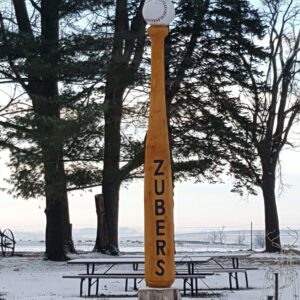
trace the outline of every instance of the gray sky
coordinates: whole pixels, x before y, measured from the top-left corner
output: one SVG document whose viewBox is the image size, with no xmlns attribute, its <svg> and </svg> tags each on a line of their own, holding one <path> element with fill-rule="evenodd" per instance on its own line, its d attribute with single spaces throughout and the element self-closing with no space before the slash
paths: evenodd
<svg viewBox="0 0 300 300">
<path fill-rule="evenodd" d="M 255 227 L 263 228 L 264 221 L 263 212 L 263 201 L 261 193 L 256 197 L 251 197 L 247 199 L 242 199 L 238 196 L 230 192 L 231 183 L 213 185 L 209 184 L 194 184 L 190 182 L 175 185 L 175 206 L 174 210 L 176 227 L 220 227 L 224 226 L 229 229 L 234 228 L 249 228 L 251 220 Z M 28 200 L 16 199 L 4 192 L 0 192 L 0 228 L 10 227 L 15 230 L 30 230 L 39 231 L 45 229 L 44 199 Z M 278 205 L 281 228 L 300 228 L 299 212 L 300 208 L 300 187 L 299 183 L 300 173 L 299 163 L 300 153 L 288 151 L 283 154 L 283 179 L 286 185 L 278 200 Z M 138 181 L 129 185 L 121 190 L 120 215 L 120 226 L 143 228 L 143 181 Z M 96 217 L 94 201 L 94 194 L 102 192 L 99 187 L 92 192 L 77 192 L 69 195 L 71 222 L 75 228 L 96 226 Z M 1 174 L 2 178 L 9 175 L 2 158 L 1 165 Z M 3 186 L 3 180 L 0 185 Z"/>
</svg>

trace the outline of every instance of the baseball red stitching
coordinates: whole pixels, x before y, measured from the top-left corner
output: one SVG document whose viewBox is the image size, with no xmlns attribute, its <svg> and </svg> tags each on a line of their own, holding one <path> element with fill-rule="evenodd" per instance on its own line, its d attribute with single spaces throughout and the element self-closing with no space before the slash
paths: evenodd
<svg viewBox="0 0 300 300">
<path fill-rule="evenodd" d="M 164 6 L 163 13 L 158 18 L 152 19 L 147 18 L 146 21 L 150 22 L 151 23 L 157 23 L 163 20 L 167 13 L 167 5 L 165 1 L 163 0 L 158 0 L 156 1 L 160 1 L 161 4 L 162 2 L 163 8 Z"/>
</svg>

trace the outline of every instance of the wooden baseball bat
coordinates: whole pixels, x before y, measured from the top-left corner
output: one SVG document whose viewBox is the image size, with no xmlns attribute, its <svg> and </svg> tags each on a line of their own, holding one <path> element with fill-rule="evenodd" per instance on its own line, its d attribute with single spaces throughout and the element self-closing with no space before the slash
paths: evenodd
<svg viewBox="0 0 300 300">
<path fill-rule="evenodd" d="M 144 207 L 145 213 L 145 279 L 147 286 L 161 288 L 166 287 L 170 287 L 174 281 L 175 277 L 174 248 L 173 200 L 173 190 L 168 129 L 165 95 L 164 52 L 164 40 L 168 33 L 168 26 L 151 26 L 148 30 L 151 40 L 152 47 L 151 60 L 151 86 L 150 111 L 145 153 Z"/>
</svg>

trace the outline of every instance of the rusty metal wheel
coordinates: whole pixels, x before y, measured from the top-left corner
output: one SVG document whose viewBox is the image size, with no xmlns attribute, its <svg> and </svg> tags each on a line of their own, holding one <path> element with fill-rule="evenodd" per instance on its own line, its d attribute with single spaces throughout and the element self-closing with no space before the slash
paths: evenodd
<svg viewBox="0 0 300 300">
<path fill-rule="evenodd" d="M 10 229 L 6 229 L 2 232 L 1 241 L 1 248 L 3 256 L 12 256 L 14 255 L 15 247 L 16 242 L 15 241 L 13 233 Z"/>
</svg>

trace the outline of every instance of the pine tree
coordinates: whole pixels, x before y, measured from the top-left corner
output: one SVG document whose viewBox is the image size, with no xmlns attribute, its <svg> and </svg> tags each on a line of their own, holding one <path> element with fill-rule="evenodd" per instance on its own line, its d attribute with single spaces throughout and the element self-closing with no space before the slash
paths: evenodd
<svg viewBox="0 0 300 300">
<path fill-rule="evenodd" d="M 12 157 L 11 165 L 15 170 L 12 177 L 16 191 L 19 195 L 27 197 L 43 194 L 46 199 L 46 256 L 52 260 L 66 260 L 66 247 L 73 251 L 69 216 L 67 192 L 68 188 L 68 176 L 72 181 L 72 173 L 69 177 L 65 162 L 68 156 L 73 160 L 71 147 L 67 147 L 71 140 L 75 143 L 77 139 L 84 138 L 86 131 L 95 130 L 94 125 L 82 127 L 92 116 L 94 120 L 99 117 L 101 108 L 91 97 L 91 93 L 96 85 L 101 86 L 103 77 L 101 73 L 105 65 L 105 54 L 109 47 L 108 33 L 104 30 L 100 38 L 92 34 L 93 30 L 92 25 L 98 20 L 93 13 L 95 9 L 106 11 L 108 1 L 75 1 L 56 1 L 43 0 L 39 3 L 34 1 L 14 0 L 11 7 L 9 1 L 2 1 L 0 8 L 0 34 L 0 69 L 1 79 L 7 83 L 16 84 L 23 90 L 15 99 L 12 95 L 9 111 L 2 114 L 1 124 L 5 130 L 5 135 L 2 135 L 0 145 L 11 149 Z M 79 17 L 85 12 L 86 20 L 82 22 Z M 100 41 L 105 35 L 105 43 Z M 90 172 L 85 172 L 85 179 Z"/>
<path fill-rule="evenodd" d="M 258 172 L 253 149 L 242 133 L 232 132 L 235 125 L 229 124 L 233 119 L 232 115 L 239 114 L 240 110 L 238 98 L 231 95 L 230 90 L 237 78 L 241 78 L 240 84 L 246 84 L 246 71 L 235 48 L 239 47 L 254 58 L 264 56 L 263 51 L 252 43 L 252 37 L 262 37 L 263 29 L 257 11 L 251 8 L 247 1 L 219 1 L 213 2 L 207 1 L 178 1 L 176 11 L 177 18 L 171 29 L 166 48 L 167 73 L 167 101 L 170 120 L 171 144 L 173 149 L 174 173 L 178 180 L 193 177 L 196 181 L 206 179 L 213 181 L 228 167 L 237 179 L 235 189 L 241 192 L 245 186 L 253 192 L 253 181 Z M 140 74 L 134 78 L 128 70 L 131 61 L 126 59 L 126 42 L 134 27 L 133 19 L 129 19 L 129 1 L 126 7 L 126 1 L 117 1 L 116 12 L 116 24 L 121 28 L 115 34 L 116 49 L 111 52 L 117 56 L 112 61 L 112 68 L 114 84 L 106 92 L 107 109 L 105 146 L 108 154 L 104 159 L 103 186 L 103 194 L 109 221 L 111 249 L 118 249 L 117 231 L 119 191 L 120 183 L 133 177 L 141 175 L 143 159 L 143 139 L 137 139 L 132 134 L 122 139 L 118 134 L 124 120 L 139 120 L 144 117 L 148 103 L 135 99 L 136 107 L 134 112 L 131 106 L 125 108 L 123 99 L 128 91 L 143 84 L 144 90 L 149 91 L 148 83 L 149 67 L 145 67 L 145 63 L 149 63 L 149 46 L 145 52 L 137 52 L 139 58 L 144 54 L 144 62 L 140 60 L 135 66 L 139 66 Z M 136 51 L 141 50 L 139 37 L 144 41 L 144 30 L 140 25 L 140 35 L 135 35 Z M 127 160 L 123 167 L 118 166 L 124 154 Z M 238 161 L 241 156 L 246 159 L 246 164 Z M 241 23 L 236 22 L 237 13 L 240 17 Z M 242 26 L 242 37 L 237 35 Z M 114 97 L 110 97 L 108 91 L 113 91 Z M 105 163 L 110 166 L 105 170 Z M 254 173 L 249 171 L 249 165 Z M 110 125 L 114 121 L 115 127 Z M 127 81 L 132 78 L 136 81 Z"/>
</svg>

